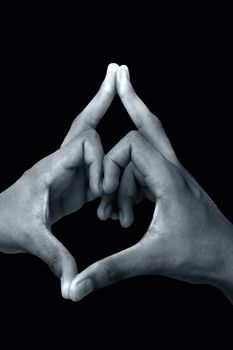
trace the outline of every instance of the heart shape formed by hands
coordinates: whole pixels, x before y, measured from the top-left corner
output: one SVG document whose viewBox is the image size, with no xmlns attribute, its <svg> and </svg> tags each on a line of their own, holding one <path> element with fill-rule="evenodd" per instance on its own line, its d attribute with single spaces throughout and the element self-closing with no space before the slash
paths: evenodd
<svg viewBox="0 0 233 350">
<path fill-rule="evenodd" d="M 63 297 L 78 301 L 95 289 L 107 286 L 123 279 L 144 274 L 161 274 L 191 282 L 203 282 L 215 285 L 224 285 L 224 292 L 229 294 L 227 281 L 232 281 L 230 274 L 232 262 L 226 261 L 225 250 L 232 246 L 232 225 L 222 214 L 204 191 L 180 163 L 158 118 L 152 114 L 136 93 L 131 84 L 128 67 L 110 64 L 106 76 L 97 94 L 78 117 L 74 121 L 60 149 L 37 163 L 30 169 L 14 184 L 0 195 L 0 251 L 7 253 L 29 252 L 43 259 L 61 280 L 61 288 Z M 120 220 L 122 227 L 128 227 L 133 221 L 133 206 L 144 197 L 156 203 L 153 218 L 147 231 L 140 241 L 131 247 L 97 262 L 78 274 L 75 260 L 65 247 L 53 236 L 51 226 L 62 217 L 80 209 L 85 203 L 101 196 L 98 212 L 99 219 L 105 220 L 109 217 Z M 117 93 L 137 129 L 130 132 L 105 155 L 98 135 L 95 129 L 110 105 L 116 93 Z M 118 212 L 113 212 L 113 203 L 118 205 Z M 120 174 L 123 167 L 124 171 L 120 182 Z"/>
<path fill-rule="evenodd" d="M 145 274 L 161 274 L 191 282 L 203 282 L 216 285 L 221 273 L 222 260 L 222 254 L 219 254 L 219 243 L 223 241 L 218 233 L 224 230 L 227 236 L 232 232 L 232 226 L 222 215 L 213 202 L 195 180 L 184 168 L 179 161 L 164 130 L 160 121 L 146 106 L 138 96 L 131 84 L 128 68 L 123 65 L 116 69 L 116 91 L 137 129 L 130 132 L 104 157 L 103 164 L 104 176 L 102 198 L 98 211 L 98 217 L 105 221 L 108 217 L 120 220 L 122 227 L 129 227 L 133 221 L 133 206 L 144 197 L 156 203 L 154 214 L 150 225 L 146 233 L 138 243 L 131 247 L 95 263 L 90 266 L 75 277 L 70 286 L 70 298 L 75 301 L 80 300 L 95 289 L 107 286 L 123 279 Z M 114 201 L 116 201 L 119 209 L 118 213 L 112 211 Z M 211 249 L 206 250 L 206 245 L 212 242 Z M 123 176 L 119 182 L 122 167 L 124 169 Z M 200 219 L 202 224 L 199 226 Z"/>
</svg>

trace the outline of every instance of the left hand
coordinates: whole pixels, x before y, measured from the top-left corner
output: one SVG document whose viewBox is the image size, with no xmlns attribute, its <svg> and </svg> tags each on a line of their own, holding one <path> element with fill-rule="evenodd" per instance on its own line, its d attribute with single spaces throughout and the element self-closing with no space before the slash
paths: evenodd
<svg viewBox="0 0 233 350">
<path fill-rule="evenodd" d="M 27 252 L 37 256 L 47 263 L 57 277 L 61 278 L 61 288 L 63 297 L 68 298 L 69 294 L 70 283 L 77 272 L 77 268 L 75 260 L 65 247 L 52 235 L 51 225 L 63 217 L 79 209 L 87 202 L 100 195 L 100 182 L 102 175 L 102 162 L 104 154 L 101 143 L 95 128 L 109 106 L 115 94 L 115 76 L 118 65 L 112 64 L 108 68 L 105 79 L 98 93 L 84 110 L 75 120 L 60 149 L 40 161 L 27 171 L 23 175 L 18 181 L 5 191 L 0 194 L 0 251 L 6 253 L 16 253 Z"/>
<path fill-rule="evenodd" d="M 71 127 L 62 144 L 61 149 L 72 140 L 79 138 L 85 134 L 87 137 L 87 144 L 83 145 L 84 159 L 83 166 L 73 170 L 72 176 L 68 179 L 63 177 L 63 184 L 59 184 L 59 192 L 57 187 L 55 190 L 55 200 L 51 199 L 52 223 L 67 215 L 78 210 L 86 203 L 100 196 L 101 190 L 102 192 L 100 183 L 102 175 L 102 159 L 104 154 L 100 139 L 95 129 L 109 107 L 116 93 L 115 78 L 118 65 L 116 64 L 109 64 L 107 71 L 106 76 L 98 92 L 92 100 L 82 112 L 81 114 L 76 117 Z M 89 141 L 92 145 L 92 147 L 87 146 Z M 60 193 L 58 197 L 58 192 Z"/>
</svg>

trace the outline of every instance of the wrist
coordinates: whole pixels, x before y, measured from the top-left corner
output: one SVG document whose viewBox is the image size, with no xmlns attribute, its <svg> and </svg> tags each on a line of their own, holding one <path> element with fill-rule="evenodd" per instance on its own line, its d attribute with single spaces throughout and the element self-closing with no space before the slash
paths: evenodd
<svg viewBox="0 0 233 350">
<path fill-rule="evenodd" d="M 17 228 L 15 222 L 17 222 L 17 218 L 15 217 L 15 213 L 14 208 L 12 203 L 16 203 L 16 198 L 11 186 L 0 194 L 0 252 L 3 253 L 13 253 L 17 252 L 17 249 L 15 249 L 15 245 L 13 248 L 12 241 L 12 237 L 16 236 Z"/>
<path fill-rule="evenodd" d="M 224 232 L 221 236 L 221 240 L 219 257 L 220 263 L 219 265 L 220 267 L 216 272 L 215 278 L 212 284 L 219 289 L 228 297 L 233 305 L 233 226 L 231 223 L 227 223 L 227 226 Z"/>
</svg>

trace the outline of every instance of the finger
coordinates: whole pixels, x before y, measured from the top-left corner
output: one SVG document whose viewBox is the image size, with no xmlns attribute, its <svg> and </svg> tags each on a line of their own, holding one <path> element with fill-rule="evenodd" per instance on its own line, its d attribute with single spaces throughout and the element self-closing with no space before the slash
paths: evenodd
<svg viewBox="0 0 233 350">
<path fill-rule="evenodd" d="M 131 131 L 104 157 L 104 174 L 103 189 L 105 193 L 112 193 L 117 190 L 119 184 L 119 180 L 122 167 L 126 167 L 129 163 L 131 161 L 139 172 L 144 178 L 147 186 L 151 187 L 153 191 L 157 191 L 159 195 L 160 187 L 164 185 L 164 181 L 169 182 L 169 174 L 164 157 L 154 148 L 145 139 L 138 131 Z"/>
<path fill-rule="evenodd" d="M 98 209 L 97 214 L 100 220 L 106 220 L 110 217 L 112 220 L 116 220 L 120 219 L 122 227 L 128 227 L 134 222 L 133 206 L 141 200 L 142 196 L 142 190 L 138 188 L 137 181 L 141 186 L 145 186 L 144 180 L 140 174 L 133 165 L 131 162 L 126 168 L 123 173 L 119 189 L 119 191 L 111 194 L 102 194 L 100 203 Z M 118 211 L 113 209 L 117 202 Z"/>
<path fill-rule="evenodd" d="M 116 193 L 108 194 L 102 193 L 101 200 L 97 211 L 97 215 L 100 220 L 105 221 L 110 218 L 113 220 L 118 220 L 119 218 L 119 216 L 118 211 L 116 207 L 116 203 L 117 193 L 115 192 Z"/>
<path fill-rule="evenodd" d="M 87 295 L 97 289 L 105 287 L 114 284 L 119 281 L 124 279 L 143 274 L 146 272 L 145 268 L 146 264 L 144 264 L 145 256 L 142 251 L 140 243 L 133 246 L 125 250 L 97 262 L 90 266 L 85 270 L 75 277 L 71 284 L 70 289 L 70 296 L 71 300 L 75 301 L 79 301 Z"/>
<path fill-rule="evenodd" d="M 119 216 L 120 222 L 122 227 L 126 228 L 128 227 L 133 223 L 134 219 L 133 206 L 136 202 L 138 198 L 139 192 L 134 174 L 133 169 L 133 165 L 131 162 L 125 169 L 122 177 L 118 193 L 118 198 Z"/>
<path fill-rule="evenodd" d="M 163 128 L 159 119 L 154 115 L 150 111 L 140 98 L 138 97 L 131 84 L 130 79 L 129 72 L 127 66 L 124 65 L 119 67 L 117 71 L 116 78 L 116 83 L 117 91 L 125 107 L 140 133 L 170 161 L 177 165 L 179 162 L 177 158 L 169 140 Z"/>
<path fill-rule="evenodd" d="M 103 158 L 104 154 L 101 142 L 99 136 L 95 130 L 88 130 L 79 137 L 75 138 L 68 143 L 57 151 L 54 155 L 54 164 L 52 173 L 56 176 L 64 174 L 64 170 L 69 171 L 74 169 L 81 165 L 86 165 L 89 170 L 89 186 L 92 192 L 97 196 L 99 196 L 101 191 L 102 169 Z"/>
<path fill-rule="evenodd" d="M 102 145 L 98 134 L 94 131 L 87 133 L 90 135 L 86 137 L 84 144 L 84 159 L 85 163 L 89 168 L 89 186 L 91 190 L 96 196 L 100 196 L 101 192 L 101 188 L 102 172 L 103 174 L 102 168 L 104 153 Z"/>
<path fill-rule="evenodd" d="M 98 218 L 103 221 L 106 221 L 112 214 L 113 206 L 115 202 L 116 194 L 116 193 L 109 194 L 105 194 L 103 193 L 101 197 L 101 201 L 98 208 L 97 213 Z"/>
<path fill-rule="evenodd" d="M 118 204 L 120 215 L 120 220 L 122 227 L 128 227 L 134 222 L 134 217 L 133 206 L 141 202 L 144 197 L 152 201 L 156 200 L 151 194 L 151 193 L 146 187 L 144 178 L 136 168 L 131 161 L 124 171 L 120 184 L 118 194 Z"/>
<path fill-rule="evenodd" d="M 77 273 L 77 266 L 75 261 L 73 257 L 67 249 L 53 236 L 51 232 L 46 229 L 44 229 L 38 233 L 36 241 L 33 242 L 33 246 L 31 247 L 30 252 L 35 255 L 42 259 L 49 267 L 52 271 L 61 281 L 61 293 L 64 298 L 68 299 L 70 294 L 70 284 L 74 277 Z"/>
<path fill-rule="evenodd" d="M 98 92 L 95 96 L 78 117 L 74 121 L 64 141 L 63 142 L 62 146 L 81 133 L 86 130 L 90 128 L 96 128 L 98 124 L 107 110 L 111 103 L 115 95 L 116 87 L 115 82 L 116 72 L 119 66 L 113 63 L 108 66 L 106 75 L 104 80 Z"/>
</svg>

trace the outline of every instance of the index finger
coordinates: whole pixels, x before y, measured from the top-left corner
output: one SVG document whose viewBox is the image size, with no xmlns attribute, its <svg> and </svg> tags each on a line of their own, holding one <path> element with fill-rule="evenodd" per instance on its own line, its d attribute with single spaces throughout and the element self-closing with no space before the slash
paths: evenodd
<svg viewBox="0 0 233 350">
<path fill-rule="evenodd" d="M 105 156 L 103 164 L 104 166 L 104 174 L 103 189 L 105 193 L 110 194 L 117 190 L 119 186 L 120 180 L 121 169 L 126 167 L 131 162 L 143 177 L 146 184 L 153 194 L 156 190 L 156 197 L 163 187 L 167 185 L 171 178 L 167 168 L 166 159 L 137 131 L 131 131 L 113 147 L 109 153 Z"/>
<path fill-rule="evenodd" d="M 179 162 L 168 138 L 164 130 L 160 121 L 148 108 L 135 92 L 133 87 L 130 81 L 129 71 L 127 66 L 123 65 L 117 70 L 116 81 L 116 85 L 118 94 L 121 99 L 123 104 L 137 128 L 138 130 L 148 141 L 154 147 L 161 153 L 169 160 L 178 166 Z"/>
<path fill-rule="evenodd" d="M 99 90 L 92 100 L 78 116 L 77 116 L 72 124 L 70 129 L 62 144 L 62 146 L 68 142 L 76 136 L 86 130 L 92 128 L 96 128 L 98 124 L 109 107 L 115 95 L 116 89 L 115 79 L 116 77 L 116 72 L 119 66 L 113 63 L 108 66 L 105 78 Z"/>
</svg>

